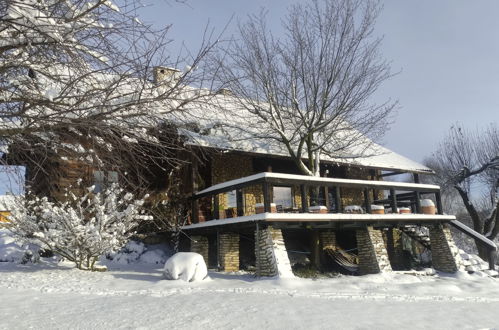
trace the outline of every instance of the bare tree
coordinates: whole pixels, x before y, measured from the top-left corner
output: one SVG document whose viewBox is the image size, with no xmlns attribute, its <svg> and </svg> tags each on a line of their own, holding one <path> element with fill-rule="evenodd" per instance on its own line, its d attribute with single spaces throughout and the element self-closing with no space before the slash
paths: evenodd
<svg viewBox="0 0 499 330">
<path fill-rule="evenodd" d="M 382 104 L 371 103 L 370 98 L 384 81 L 391 77 L 389 65 L 381 56 L 379 51 L 381 39 L 374 36 L 374 25 L 380 10 L 379 1 L 369 0 L 316 0 L 306 4 L 298 4 L 290 7 L 283 23 L 285 35 L 281 38 L 275 37 L 267 26 L 266 13 L 249 17 L 248 21 L 239 27 L 239 35 L 212 61 L 217 65 L 216 72 L 222 88 L 228 89 L 237 100 L 230 118 L 240 118 L 234 127 L 230 127 L 234 119 L 224 124 L 234 131 L 234 139 L 249 138 L 272 142 L 288 152 L 304 175 L 319 175 L 321 154 L 337 159 L 365 156 L 370 146 L 370 140 L 365 137 L 378 138 L 383 134 L 389 122 L 395 103 L 388 101 Z"/>
<path fill-rule="evenodd" d="M 157 30 L 141 22 L 136 16 L 137 2 L 123 0 L 116 3 L 108 0 L 8 0 L 0 2 L 0 144 L 8 154 L 7 161 L 14 164 L 30 164 L 31 177 L 38 175 L 52 178 L 60 170 L 52 161 L 85 163 L 96 168 L 113 168 L 121 173 L 128 186 L 141 191 L 149 189 L 151 171 L 158 170 L 168 173 L 184 165 L 177 155 L 184 147 L 181 137 L 177 134 L 170 115 L 185 108 L 190 102 L 202 102 L 210 96 L 210 92 L 198 93 L 188 85 L 205 85 L 206 73 L 199 68 L 199 62 L 215 44 L 210 42 L 211 32 L 207 30 L 197 52 L 184 52 L 176 56 L 170 56 L 166 48 L 170 40 L 167 35 L 169 27 Z M 153 70 L 158 64 L 176 67 L 185 66 L 184 72 L 166 69 L 163 73 L 156 71 L 156 81 L 152 81 Z"/>
<path fill-rule="evenodd" d="M 452 126 L 448 135 L 442 142 L 437 150 L 426 162 L 436 173 L 434 181 L 441 186 L 444 192 L 452 189 L 456 191 L 472 221 L 474 230 L 493 240 L 497 237 L 499 230 L 499 131 L 497 124 L 492 124 L 485 129 L 474 131 L 466 130 L 458 125 Z M 478 250 L 483 259 L 488 256 L 477 243 Z M 482 195 L 473 194 L 474 190 L 482 190 Z"/>
</svg>

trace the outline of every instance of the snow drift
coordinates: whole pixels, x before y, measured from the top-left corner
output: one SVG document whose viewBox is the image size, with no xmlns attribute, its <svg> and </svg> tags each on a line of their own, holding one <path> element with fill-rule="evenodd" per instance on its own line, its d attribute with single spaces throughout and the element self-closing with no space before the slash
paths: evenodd
<svg viewBox="0 0 499 330">
<path fill-rule="evenodd" d="M 203 258 L 200 254 L 191 252 L 179 252 L 174 255 L 167 260 L 165 264 L 163 272 L 166 279 L 171 280 L 176 280 L 180 278 L 185 281 L 199 281 L 204 279 L 207 275 L 207 267 Z"/>
</svg>

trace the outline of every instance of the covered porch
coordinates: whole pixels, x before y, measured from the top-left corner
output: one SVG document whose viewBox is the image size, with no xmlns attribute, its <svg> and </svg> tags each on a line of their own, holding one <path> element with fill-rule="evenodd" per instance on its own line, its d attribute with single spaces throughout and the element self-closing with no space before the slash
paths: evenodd
<svg viewBox="0 0 499 330">
<path fill-rule="evenodd" d="M 456 216 L 443 214 L 439 186 L 415 183 L 329 178 L 267 172 L 263 172 L 211 186 L 193 195 L 190 222 L 182 228 L 196 237 L 205 237 L 216 232 L 217 265 L 222 261 L 221 269 L 239 270 L 238 248 L 239 244 L 238 233 L 242 230 L 254 231 L 257 275 L 274 275 L 278 273 L 275 254 L 286 252 L 282 230 L 303 229 L 310 230 L 316 243 L 313 249 L 317 255 L 326 246 L 345 230 L 355 230 L 359 260 L 359 273 L 364 274 L 392 270 L 388 261 L 393 242 L 387 241 L 393 237 L 393 230 L 401 231 L 412 226 L 429 228 L 428 241 L 420 243 L 432 248 L 434 268 L 448 272 L 456 271 L 459 267 L 456 257 L 456 249 L 447 224 L 453 224 L 463 231 L 462 225 L 456 226 Z M 226 267 L 223 255 L 225 250 L 230 252 L 232 265 Z M 483 236 L 479 238 L 492 250 L 492 245 Z M 273 270 L 264 270 L 261 264 L 270 265 Z M 196 242 L 194 250 L 204 250 Z M 274 251 L 273 247 L 279 247 L 281 251 Z M 269 260 L 260 261 L 261 256 Z M 480 234 L 473 232 L 474 238 Z M 468 227 L 465 233 L 470 234 Z"/>
</svg>

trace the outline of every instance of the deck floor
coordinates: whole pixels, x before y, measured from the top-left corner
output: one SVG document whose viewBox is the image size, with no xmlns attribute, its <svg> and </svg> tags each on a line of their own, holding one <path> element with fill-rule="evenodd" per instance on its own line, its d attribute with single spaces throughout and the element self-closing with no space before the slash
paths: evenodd
<svg viewBox="0 0 499 330">
<path fill-rule="evenodd" d="M 408 224 L 426 222 L 446 222 L 457 219 L 454 215 L 439 215 L 417 214 L 368 214 L 334 213 L 321 214 L 317 213 L 261 213 L 252 215 L 207 221 L 183 226 L 182 229 L 193 229 L 207 227 L 258 221 L 275 222 L 362 222 L 370 223 L 377 222 L 407 222 Z"/>
</svg>

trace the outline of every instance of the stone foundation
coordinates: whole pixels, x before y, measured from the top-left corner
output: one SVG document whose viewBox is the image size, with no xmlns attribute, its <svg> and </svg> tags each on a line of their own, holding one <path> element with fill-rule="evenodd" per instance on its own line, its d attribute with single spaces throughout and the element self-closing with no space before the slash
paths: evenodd
<svg viewBox="0 0 499 330">
<path fill-rule="evenodd" d="M 275 229 L 271 227 L 268 227 L 255 232 L 255 254 L 256 260 L 257 276 L 293 276 L 290 263 L 287 254 L 281 229 Z"/>
<path fill-rule="evenodd" d="M 208 238 L 204 236 L 191 236 L 191 244 L 190 251 L 193 252 L 198 253 L 203 256 L 203 258 L 206 264 L 208 264 L 208 253 L 209 249 L 208 244 Z"/>
<path fill-rule="evenodd" d="M 458 248 L 457 248 L 451 235 L 450 229 L 446 226 L 439 224 L 437 225 L 429 226 L 429 232 L 432 256 L 432 264 L 434 269 L 443 272 L 452 273 L 457 271 L 460 267 L 462 262 L 460 257 Z"/>
<path fill-rule="evenodd" d="M 385 247 L 381 231 L 373 229 L 372 227 L 366 227 L 366 228 L 357 230 L 356 233 L 358 250 L 359 266 L 359 272 L 361 275 L 368 274 L 374 274 L 386 271 L 391 271 L 392 269 L 390 265 L 387 251 Z"/>
<path fill-rule="evenodd" d="M 239 270 L 239 234 L 233 233 L 224 233 L 219 235 L 219 259 L 221 270 L 228 272 L 233 272 Z"/>
</svg>

